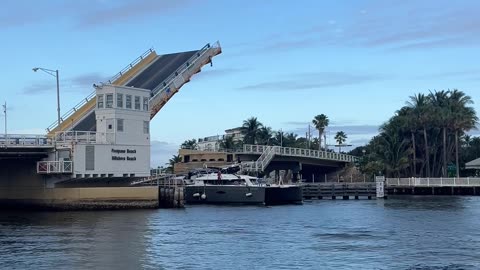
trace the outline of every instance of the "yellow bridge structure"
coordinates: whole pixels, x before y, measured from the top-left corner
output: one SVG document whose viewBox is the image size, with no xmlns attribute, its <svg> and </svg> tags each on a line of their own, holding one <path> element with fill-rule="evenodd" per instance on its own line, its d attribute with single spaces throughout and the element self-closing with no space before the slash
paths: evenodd
<svg viewBox="0 0 480 270">
<path fill-rule="evenodd" d="M 128 86 L 147 89 L 151 90 L 149 104 L 151 119 L 155 116 L 170 99 L 185 83 L 189 82 L 192 76 L 200 71 L 203 66 L 213 61 L 211 59 L 222 52 L 219 42 L 215 42 L 213 45 L 207 44 L 199 50 L 160 55 L 157 54 L 153 48 L 149 49 L 133 61 L 104 84 L 109 84 L 121 86 Z M 48 137 L 52 137 L 57 132 L 72 130 L 95 130 L 95 118 L 94 111 L 96 103 L 95 90 L 93 92 L 61 117 L 60 125 L 56 121 L 47 128 Z"/>
</svg>

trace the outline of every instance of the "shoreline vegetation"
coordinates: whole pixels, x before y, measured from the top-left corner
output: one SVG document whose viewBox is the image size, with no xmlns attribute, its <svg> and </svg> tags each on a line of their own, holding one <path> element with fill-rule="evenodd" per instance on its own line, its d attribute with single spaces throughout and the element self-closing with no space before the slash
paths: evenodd
<svg viewBox="0 0 480 270">
<path fill-rule="evenodd" d="M 465 169 L 465 163 L 480 157 L 480 138 L 466 134 L 477 126 L 478 120 L 472 98 L 461 91 L 455 89 L 451 90 L 431 91 L 427 94 L 419 93 L 410 97 L 403 107 L 396 111 L 394 115 L 380 127 L 378 135 L 373 137 L 367 145 L 353 149 L 350 154 L 361 157 L 357 165 L 360 171 L 367 175 L 381 174 L 390 177 L 452 177 L 471 176 L 476 175 L 475 171 Z"/>
<path fill-rule="evenodd" d="M 355 165 L 360 172 L 370 177 L 374 175 L 384 175 L 388 177 L 449 177 L 474 176 L 477 172 L 473 170 L 465 170 L 465 163 L 474 159 L 480 157 L 480 137 L 473 137 L 467 133 L 477 127 L 478 119 L 472 98 L 458 89 L 451 90 L 431 91 L 427 93 L 418 93 L 409 97 L 404 106 L 397 110 L 393 116 L 380 126 L 378 135 L 374 136 L 366 145 L 357 147 L 347 153 L 359 157 L 358 161 Z M 345 143 L 348 137 L 344 131 L 337 132 L 334 138 L 336 142 L 335 149 L 329 149 L 326 143 L 325 129 L 329 126 L 329 119 L 324 113 L 315 116 L 311 122 L 313 125 L 312 132 L 317 130 L 318 138 L 306 133 L 303 137 L 293 132 L 276 131 L 259 121 L 257 117 L 251 117 L 243 121 L 241 128 L 244 139 L 240 142 L 235 142 L 232 137 L 226 136 L 220 143 L 220 148 L 230 150 L 241 149 L 246 144 L 272 145 L 290 147 L 341 152 L 342 148 L 349 145 Z M 180 148 L 197 149 L 197 143 L 196 138 L 183 142 Z M 168 169 L 173 168 L 173 164 L 182 161 L 180 156 L 174 155 L 166 165 Z"/>
</svg>

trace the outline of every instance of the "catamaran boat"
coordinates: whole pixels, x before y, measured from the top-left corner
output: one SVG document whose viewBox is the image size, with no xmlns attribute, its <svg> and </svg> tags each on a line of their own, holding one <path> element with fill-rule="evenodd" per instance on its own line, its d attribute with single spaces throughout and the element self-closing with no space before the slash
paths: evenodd
<svg viewBox="0 0 480 270">
<path fill-rule="evenodd" d="M 300 185 L 290 184 L 267 184 L 265 187 L 265 205 L 273 205 L 294 204 L 303 204 L 303 190 Z"/>
<path fill-rule="evenodd" d="M 303 189 L 301 185 L 293 183 L 285 183 L 280 179 L 277 180 L 271 179 L 258 178 L 257 182 L 265 186 L 265 205 L 270 206 L 274 205 L 295 204 L 303 204 Z"/>
<path fill-rule="evenodd" d="M 261 186 L 256 182 L 256 178 L 250 176 L 229 174 L 211 173 L 199 176 L 193 179 L 193 184 L 185 186 L 185 197 L 186 203 L 195 204 L 195 203 L 208 204 L 256 204 L 263 205 L 265 201 L 265 186 Z"/>
</svg>

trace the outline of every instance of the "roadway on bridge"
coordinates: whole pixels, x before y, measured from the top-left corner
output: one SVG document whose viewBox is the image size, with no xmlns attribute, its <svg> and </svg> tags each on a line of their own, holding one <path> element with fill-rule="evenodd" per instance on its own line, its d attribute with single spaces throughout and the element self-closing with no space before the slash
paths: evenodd
<svg viewBox="0 0 480 270">
<path fill-rule="evenodd" d="M 182 65 L 196 53 L 199 51 L 190 51 L 186 52 L 168 54 L 159 56 L 151 65 L 131 80 L 126 86 L 130 86 L 138 88 L 153 90 L 159 85 L 170 75 Z"/>
</svg>

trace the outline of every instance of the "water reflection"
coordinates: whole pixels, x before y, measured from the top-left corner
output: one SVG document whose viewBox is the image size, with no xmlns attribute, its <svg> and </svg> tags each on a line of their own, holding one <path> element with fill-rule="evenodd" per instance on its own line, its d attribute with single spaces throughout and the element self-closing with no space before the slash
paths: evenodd
<svg viewBox="0 0 480 270">
<path fill-rule="evenodd" d="M 7 262 L 13 266 L 20 268 L 36 265 L 47 265 L 51 267 L 71 268 L 108 267 L 114 265 L 120 265 L 131 269 L 140 268 L 142 264 L 142 257 L 145 253 L 146 247 L 146 240 L 143 231 L 137 228 L 145 227 L 149 216 L 156 213 L 152 211 L 140 211 L 119 212 L 121 211 L 82 212 L 0 212 L 0 243 L 1 265 Z"/>
<path fill-rule="evenodd" d="M 0 266 L 8 268 L 68 268 L 74 269 L 97 268 L 146 269 L 333 269 L 480 269 L 480 234 L 478 229 L 480 212 L 480 197 L 399 197 L 386 200 L 334 201 L 311 201 L 302 206 L 262 207 L 232 207 L 196 206 L 181 210 L 164 210 L 97 212 L 46 212 L 42 213 L 14 212 L 0 212 Z"/>
</svg>

